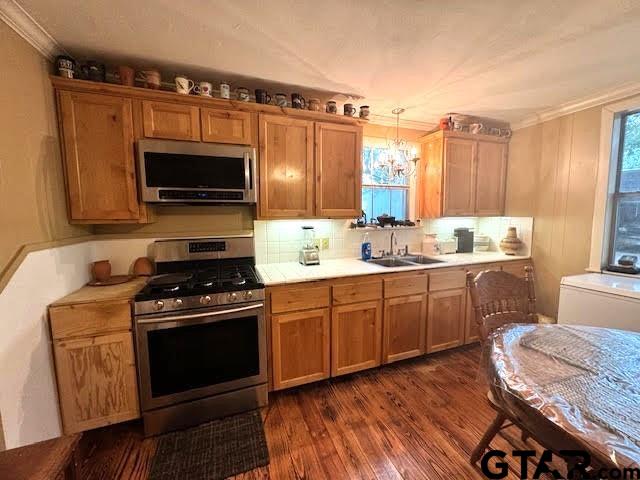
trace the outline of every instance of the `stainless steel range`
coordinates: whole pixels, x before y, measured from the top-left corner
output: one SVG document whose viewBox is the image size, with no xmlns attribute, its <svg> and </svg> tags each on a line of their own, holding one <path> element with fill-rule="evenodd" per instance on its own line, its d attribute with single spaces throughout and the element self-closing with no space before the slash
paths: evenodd
<svg viewBox="0 0 640 480">
<path fill-rule="evenodd" d="M 135 325 L 140 395 L 145 434 L 152 435 L 201 423 L 208 420 L 264 406 L 267 402 L 266 333 L 264 310 L 264 285 L 254 267 L 253 237 L 234 237 L 157 241 L 154 246 L 157 274 L 135 298 Z"/>
</svg>

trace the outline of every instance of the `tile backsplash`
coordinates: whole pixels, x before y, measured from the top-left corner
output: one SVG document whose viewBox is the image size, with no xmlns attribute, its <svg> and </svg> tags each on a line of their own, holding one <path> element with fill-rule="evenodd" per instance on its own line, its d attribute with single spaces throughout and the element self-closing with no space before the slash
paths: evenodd
<svg viewBox="0 0 640 480">
<path fill-rule="evenodd" d="M 352 258 L 360 256 L 360 246 L 365 233 L 362 229 L 349 229 L 350 220 L 311 219 L 313 220 L 254 220 L 256 259 L 257 264 L 298 261 L 298 252 L 303 242 L 302 226 L 314 226 L 316 240 L 325 240 L 329 247 L 320 251 L 320 259 Z M 452 217 L 437 219 L 423 219 L 418 227 L 396 228 L 397 248 L 404 248 L 406 244 L 411 252 L 420 252 L 423 233 L 436 233 L 440 239 L 452 236 L 454 227 L 471 227 L 475 233 L 488 235 L 491 239 L 491 250 L 497 251 L 500 240 L 505 236 L 508 226 L 516 226 L 520 238 L 525 245 L 520 254 L 529 256 L 533 226 L 533 219 L 529 217 Z M 366 231 L 372 244 L 372 251 L 376 256 L 381 249 L 390 250 L 390 231 L 386 229 Z"/>
</svg>

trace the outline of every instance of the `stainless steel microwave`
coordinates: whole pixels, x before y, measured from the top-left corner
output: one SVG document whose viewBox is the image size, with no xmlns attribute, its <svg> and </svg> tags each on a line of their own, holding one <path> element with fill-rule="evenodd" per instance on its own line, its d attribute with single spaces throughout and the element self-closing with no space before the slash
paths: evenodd
<svg viewBox="0 0 640 480">
<path fill-rule="evenodd" d="M 198 202 L 217 203 L 256 203 L 256 153 L 253 147 L 221 144 L 212 144 L 182 141 L 145 139 L 137 141 L 137 149 L 140 187 L 143 201 L 147 202 L 188 203 Z"/>
</svg>

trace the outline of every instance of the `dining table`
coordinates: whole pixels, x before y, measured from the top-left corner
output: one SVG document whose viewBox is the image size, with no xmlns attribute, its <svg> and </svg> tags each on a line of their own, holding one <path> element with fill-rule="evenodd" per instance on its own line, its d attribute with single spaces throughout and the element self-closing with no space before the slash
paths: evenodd
<svg viewBox="0 0 640 480">
<path fill-rule="evenodd" d="M 560 445 L 574 448 L 577 446 L 599 460 L 598 464 L 621 468 L 640 468 L 640 333 L 612 329 L 569 325 L 545 324 L 512 324 L 499 329 L 490 337 L 485 357 L 487 375 L 491 390 L 505 408 L 514 410 L 519 417 L 530 417 L 528 423 L 536 428 L 547 421 L 550 428 L 542 428 L 542 435 L 560 435 Z M 542 438 L 543 442 L 553 443 L 553 439 Z"/>
</svg>

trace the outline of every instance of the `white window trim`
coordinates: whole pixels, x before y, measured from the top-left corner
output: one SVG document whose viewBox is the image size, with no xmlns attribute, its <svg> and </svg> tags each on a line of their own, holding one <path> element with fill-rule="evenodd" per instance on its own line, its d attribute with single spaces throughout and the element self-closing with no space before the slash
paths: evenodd
<svg viewBox="0 0 640 480">
<path fill-rule="evenodd" d="M 604 106 L 601 113 L 600 143 L 594 206 L 589 265 L 586 271 L 595 272 L 601 272 L 608 263 L 609 247 L 611 228 L 611 221 L 613 213 L 611 198 L 614 192 L 617 172 L 620 131 L 621 124 L 619 114 L 640 110 L 640 96 L 636 96 L 629 99 Z"/>
</svg>

